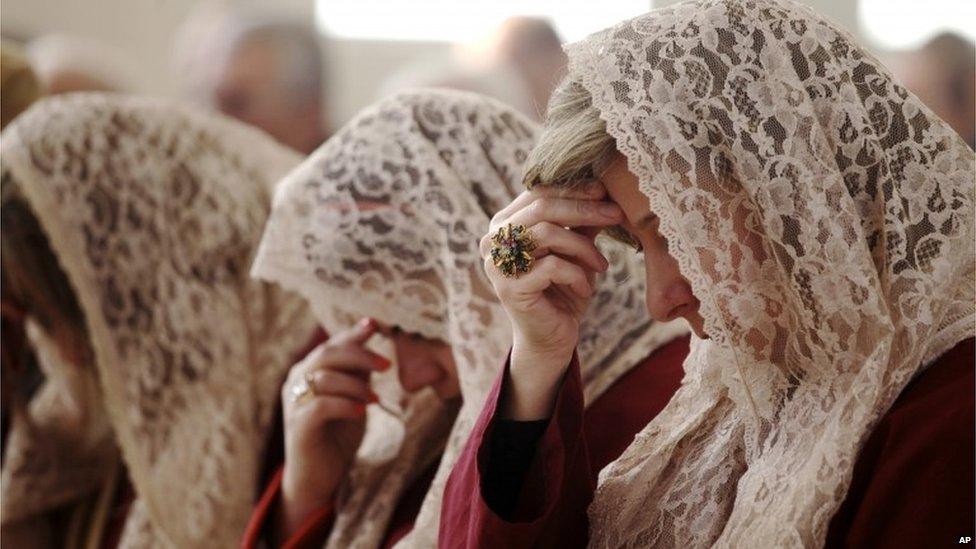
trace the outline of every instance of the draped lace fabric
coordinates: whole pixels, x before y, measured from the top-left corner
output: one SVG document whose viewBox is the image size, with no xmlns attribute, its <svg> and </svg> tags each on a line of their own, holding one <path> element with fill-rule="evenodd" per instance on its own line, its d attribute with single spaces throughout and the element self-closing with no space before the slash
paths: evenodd
<svg viewBox="0 0 976 549">
<path fill-rule="evenodd" d="M 694 340 L 683 386 L 666 409 L 641 432 L 623 456 L 604 470 L 591 511 L 592 546 L 727 547 L 821 546 L 830 521 L 846 493 L 855 460 L 867 435 L 913 376 L 957 342 L 974 334 L 974 152 L 941 120 L 892 79 L 887 69 L 842 31 L 804 7 L 784 0 L 706 0 L 686 2 L 632 19 L 568 47 L 571 76 L 588 90 L 660 222 L 660 229 L 700 302 L 709 341 Z"/>
<path fill-rule="evenodd" d="M 238 544 L 256 495 L 260 459 L 280 385 L 293 355 L 312 334 L 316 325 L 303 300 L 249 277 L 248 269 L 269 211 L 274 182 L 301 159 L 260 133 L 233 122 L 151 100 L 84 94 L 41 102 L 4 130 L 2 147 L 3 185 L 15 184 L 34 211 L 79 299 L 95 354 L 94 371 L 61 376 L 92 378 L 97 399 L 86 402 L 89 427 L 38 432 L 31 427 L 56 424 L 61 416 L 77 417 L 77 405 L 59 404 L 54 396 L 32 405 L 32 425 L 15 425 L 2 475 L 2 519 L 5 524 L 49 509 L 101 482 L 105 463 L 120 451 L 137 494 L 124 529 L 121 546 L 226 547 Z M 81 465 L 64 470 L 63 461 Z"/>
<path fill-rule="evenodd" d="M 341 329 L 360 316 L 371 316 L 407 331 L 447 342 L 453 347 L 464 403 L 455 416 L 429 391 L 405 399 L 400 438 L 386 416 L 370 407 L 365 438 L 351 472 L 327 546 L 331 547 L 379 547 L 397 501 L 410 483 L 444 451 L 439 467 L 411 534 L 400 545 L 435 547 L 443 487 L 511 344 L 510 324 L 483 270 L 478 241 L 488 230 L 490 218 L 521 191 L 521 166 L 535 140 L 536 126 L 513 110 L 493 100 L 470 93 L 424 90 L 394 96 L 361 113 L 283 181 L 252 272 L 303 294 L 328 331 Z M 643 308 L 643 276 L 634 261 L 619 263 L 602 281 L 580 348 L 594 395 L 643 357 L 649 347 L 673 337 L 681 327 L 650 325 Z M 636 361 L 625 351 L 639 343 L 646 346 Z"/>
</svg>

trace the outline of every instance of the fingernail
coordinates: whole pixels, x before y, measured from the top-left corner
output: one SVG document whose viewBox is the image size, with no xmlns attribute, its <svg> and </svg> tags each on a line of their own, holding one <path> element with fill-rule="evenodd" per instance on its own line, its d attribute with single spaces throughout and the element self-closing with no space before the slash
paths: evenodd
<svg viewBox="0 0 976 549">
<path fill-rule="evenodd" d="M 365 414 L 366 409 L 366 405 L 362 404 L 357 404 L 355 405 L 357 413 L 361 415 Z"/>
<path fill-rule="evenodd" d="M 379 356 L 375 358 L 376 365 L 382 370 L 385 370 L 391 367 L 392 363 L 391 361 L 383 357 Z"/>
<path fill-rule="evenodd" d="M 368 399 L 370 403 L 375 403 L 379 402 L 379 397 L 375 392 L 371 391 L 370 390 L 369 398 L 370 399 Z"/>
</svg>

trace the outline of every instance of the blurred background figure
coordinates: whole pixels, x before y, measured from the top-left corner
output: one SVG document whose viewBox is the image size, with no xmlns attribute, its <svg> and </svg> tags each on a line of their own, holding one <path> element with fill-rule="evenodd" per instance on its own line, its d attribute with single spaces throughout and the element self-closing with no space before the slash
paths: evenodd
<svg viewBox="0 0 976 549">
<path fill-rule="evenodd" d="M 241 13 L 219 6 L 206 6 L 186 21 L 177 36 L 176 52 L 179 75 L 186 80 L 183 84 L 186 94 L 205 105 L 263 130 L 281 142 L 303 153 L 311 152 L 328 137 L 326 108 L 324 100 L 324 80 L 325 64 L 315 27 L 278 16 L 273 17 Z"/>
<path fill-rule="evenodd" d="M 566 57 L 562 49 L 562 40 L 548 20 L 534 17 L 512 17 L 502 23 L 489 39 L 486 55 L 491 63 L 507 65 L 514 68 L 527 88 L 534 108 L 539 113 L 545 112 L 550 94 L 566 70 Z"/>
<path fill-rule="evenodd" d="M 134 61 L 128 58 L 122 51 L 90 38 L 64 34 L 46 34 L 29 41 L 26 50 L 29 64 L 39 79 L 44 93 L 50 95 L 82 91 L 123 92 L 140 92 L 134 76 Z"/>
<path fill-rule="evenodd" d="M 0 128 L 4 127 L 17 115 L 27 109 L 41 94 L 41 89 L 39 81 L 29 65 L 25 53 L 21 47 L 14 43 L 3 41 L 0 47 Z"/>
<path fill-rule="evenodd" d="M 944 32 L 932 38 L 917 50 L 904 53 L 894 58 L 892 68 L 897 78 L 967 141 L 971 148 L 976 146 L 976 49 L 973 42 L 956 33 Z"/>
<path fill-rule="evenodd" d="M 368 105 L 391 92 L 420 85 L 459 88 L 488 94 L 537 119 L 545 109 L 550 87 L 558 79 L 564 63 L 559 46 L 654 8 L 666 7 L 679 0 L 612 0 L 604 3 L 587 0 L 409 0 L 179 0 L 122 2 L 115 0 L 68 2 L 61 0 L 4 0 L 0 35 L 23 45 L 50 32 L 84 37 L 110 45 L 134 60 L 135 91 L 170 98 L 192 98 L 202 105 L 218 106 L 246 121 L 261 127 L 295 148 L 307 149 Z M 891 65 L 893 57 L 915 48 L 940 32 L 952 31 L 970 40 L 976 39 L 976 3 L 971 0 L 927 0 L 924 4 L 907 0 L 798 0 L 841 24 Z M 316 78 L 320 92 L 305 94 L 320 105 L 315 116 L 284 114 L 312 110 L 264 100 L 257 97 L 286 98 L 295 90 L 314 90 Z M 296 22 L 302 30 L 285 30 L 283 39 L 261 37 L 261 23 Z M 938 100 L 918 93 L 957 127 L 961 127 L 935 105 Z M 280 129 L 285 119 L 295 120 L 290 131 Z M 922 84 L 930 84 L 936 77 L 923 76 Z M 102 56 L 102 64 L 114 64 L 110 56 Z M 972 116 L 962 115 L 959 121 L 972 123 Z M 973 131 L 962 129 L 968 139 Z M 321 64 L 308 61 L 317 56 Z M 251 91 L 227 93 L 231 89 Z"/>
<path fill-rule="evenodd" d="M 472 61 L 456 50 L 452 50 L 445 54 L 436 54 L 425 57 L 395 72 L 380 84 L 376 97 L 384 98 L 406 90 L 417 88 L 445 88 L 473 92 L 491 97 L 513 107 L 521 113 L 537 121 L 541 119 L 542 112 L 535 107 L 530 90 L 514 67 L 503 64 L 486 64 Z"/>
<path fill-rule="evenodd" d="M 566 69 L 566 57 L 562 50 L 562 41 L 551 23 L 545 18 L 519 16 L 507 19 L 480 40 L 457 44 L 445 54 L 422 57 L 404 69 L 396 72 L 381 85 L 378 95 L 384 97 L 410 88 L 423 87 L 439 87 L 476 92 L 493 97 L 513 107 L 536 120 L 541 120 L 553 88 Z"/>
</svg>

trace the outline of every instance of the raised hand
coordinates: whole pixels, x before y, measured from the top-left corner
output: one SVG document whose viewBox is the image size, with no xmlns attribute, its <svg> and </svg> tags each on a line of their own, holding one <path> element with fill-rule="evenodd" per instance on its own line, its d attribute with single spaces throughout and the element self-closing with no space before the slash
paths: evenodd
<svg viewBox="0 0 976 549">
<path fill-rule="evenodd" d="M 480 241 L 487 273 L 512 322 L 514 334 L 508 397 L 502 412 L 506 417 L 524 420 L 548 417 L 556 391 L 578 342 L 580 320 L 595 290 L 594 284 L 596 273 L 604 271 L 610 266 L 593 242 L 601 228 L 619 224 L 624 215 L 618 206 L 605 200 L 606 192 L 600 183 L 594 182 L 572 190 L 539 188 L 524 192 L 492 219 L 489 233 Z M 496 244 L 491 237 L 508 225 L 525 227 L 535 245 L 532 264 L 527 272 L 514 276 L 502 272 L 492 260 L 491 251 Z"/>
<path fill-rule="evenodd" d="M 282 497 L 277 532 L 283 537 L 293 532 L 310 513 L 330 503 L 337 487 L 345 476 L 363 437 L 366 405 L 378 401 L 369 384 L 370 372 L 387 369 L 390 364 L 385 358 L 366 349 L 364 345 L 378 330 L 375 320 L 365 319 L 351 329 L 335 335 L 314 350 L 292 368 L 282 390 L 285 442 L 285 463 L 282 484 Z"/>
</svg>

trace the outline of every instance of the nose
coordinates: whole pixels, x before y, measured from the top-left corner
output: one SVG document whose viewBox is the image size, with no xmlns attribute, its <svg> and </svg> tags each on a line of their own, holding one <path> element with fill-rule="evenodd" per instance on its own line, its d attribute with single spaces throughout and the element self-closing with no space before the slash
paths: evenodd
<svg viewBox="0 0 976 549">
<path fill-rule="evenodd" d="M 429 386 L 436 384 L 443 377 L 443 373 L 432 361 L 408 360 L 402 361 L 398 361 L 398 375 L 400 383 L 403 389 L 409 393 L 413 393 Z"/>
<path fill-rule="evenodd" d="M 697 310 L 697 300 L 694 296 L 687 281 L 676 272 L 663 276 L 658 276 L 648 273 L 646 291 L 646 307 L 652 318 L 657 321 L 670 321 L 677 317 L 692 313 Z"/>
</svg>

